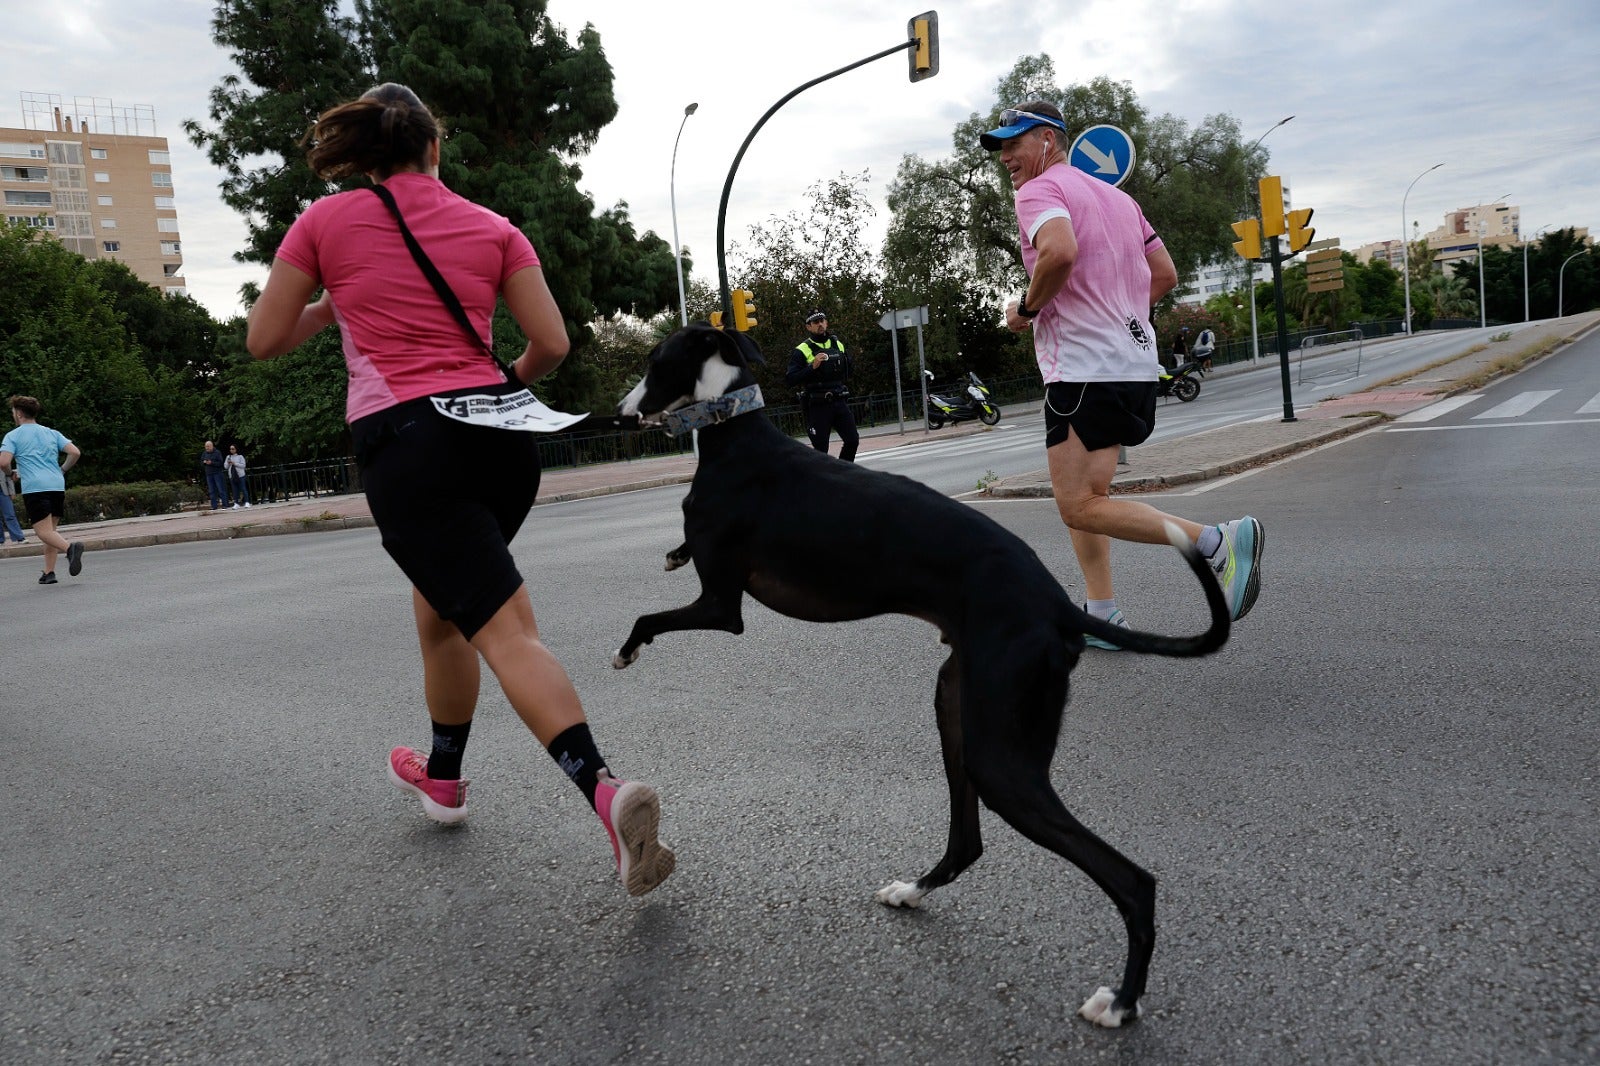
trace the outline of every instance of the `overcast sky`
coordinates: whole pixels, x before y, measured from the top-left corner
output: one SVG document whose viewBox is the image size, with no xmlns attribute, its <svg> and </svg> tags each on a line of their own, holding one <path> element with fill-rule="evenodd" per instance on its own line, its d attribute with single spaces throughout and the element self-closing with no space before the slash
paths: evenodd
<svg viewBox="0 0 1600 1066">
<path fill-rule="evenodd" d="M 1413 178 L 1438 162 L 1446 165 L 1417 182 L 1406 203 L 1408 216 L 1433 229 L 1446 211 L 1506 196 L 1521 209 L 1524 231 L 1576 225 L 1600 235 L 1600 127 L 1593 100 L 1600 14 L 1594 0 L 1548 0 L 1520 5 L 1422 0 L 1286 4 L 1276 0 L 947 0 L 938 6 L 942 72 L 913 86 L 903 55 L 887 58 L 809 90 L 784 107 L 753 141 L 733 185 L 727 228 L 730 242 L 742 238 L 750 225 L 801 207 L 806 187 L 843 172 L 870 171 L 880 233 L 888 218 L 882 195 L 903 154 L 946 155 L 955 123 L 994 105 L 994 85 L 1023 54 L 1048 52 L 1064 84 L 1103 75 L 1129 82 L 1150 113 L 1173 113 L 1193 126 L 1212 113 L 1231 113 L 1251 141 L 1288 114 L 1296 117 L 1264 141 L 1297 206 L 1315 208 L 1318 237 L 1339 237 L 1346 248 L 1401 235 L 1401 200 Z M 767 108 L 800 83 L 898 43 L 921 0 L 901 10 L 849 0 L 771 0 L 742 4 L 694 0 L 550 0 L 550 15 L 572 34 L 594 22 L 615 72 L 620 114 L 583 165 L 583 186 L 602 209 L 625 199 L 637 227 L 672 240 L 671 155 L 686 104 L 701 105 L 683 129 L 675 182 L 679 237 L 692 253 L 698 278 L 715 280 L 715 215 L 724 179 L 740 142 Z M 189 292 L 221 318 L 239 311 L 239 284 L 264 278 L 264 268 L 232 262 L 244 225 L 216 196 L 218 175 L 181 133 L 184 119 L 206 119 L 206 94 L 233 66 L 210 39 L 210 0 L 52 0 L 45 19 L 36 0 L 0 0 L 0 126 L 20 126 L 22 91 L 111 98 L 118 106 L 153 105 L 159 133 L 170 141 Z"/>
</svg>

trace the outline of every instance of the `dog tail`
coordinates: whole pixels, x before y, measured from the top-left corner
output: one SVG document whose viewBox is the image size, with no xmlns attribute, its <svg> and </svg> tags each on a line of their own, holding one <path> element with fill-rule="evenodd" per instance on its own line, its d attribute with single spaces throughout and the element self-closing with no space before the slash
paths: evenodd
<svg viewBox="0 0 1600 1066">
<path fill-rule="evenodd" d="M 1170 522 L 1165 525 L 1169 541 L 1179 550 L 1201 583 L 1211 615 L 1211 625 L 1205 633 L 1192 637 L 1173 637 L 1128 629 L 1097 619 L 1073 605 L 1078 628 L 1088 635 L 1092 635 L 1128 651 L 1177 657 L 1192 657 L 1206 655 L 1218 650 L 1228 639 L 1231 628 L 1231 615 L 1216 575 L 1194 544 L 1178 526 Z"/>
</svg>

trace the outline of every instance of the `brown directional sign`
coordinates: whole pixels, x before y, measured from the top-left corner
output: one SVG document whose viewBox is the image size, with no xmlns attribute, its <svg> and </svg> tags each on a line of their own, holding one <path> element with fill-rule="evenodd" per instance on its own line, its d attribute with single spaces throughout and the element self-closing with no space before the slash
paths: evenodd
<svg viewBox="0 0 1600 1066">
<path fill-rule="evenodd" d="M 1341 290 L 1344 286 L 1342 255 L 1335 240 L 1332 247 L 1326 247 L 1309 253 L 1306 258 L 1307 288 L 1310 293 Z"/>
</svg>

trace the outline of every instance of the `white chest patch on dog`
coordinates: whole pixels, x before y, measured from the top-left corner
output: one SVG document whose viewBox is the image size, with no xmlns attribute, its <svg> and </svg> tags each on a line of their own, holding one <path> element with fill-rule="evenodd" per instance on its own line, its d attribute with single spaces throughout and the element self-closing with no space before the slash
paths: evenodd
<svg viewBox="0 0 1600 1066">
<path fill-rule="evenodd" d="M 703 362 L 693 397 L 697 401 L 706 401 L 720 396 L 727 392 L 740 373 L 739 369 L 725 362 L 720 355 L 713 355 Z"/>
</svg>

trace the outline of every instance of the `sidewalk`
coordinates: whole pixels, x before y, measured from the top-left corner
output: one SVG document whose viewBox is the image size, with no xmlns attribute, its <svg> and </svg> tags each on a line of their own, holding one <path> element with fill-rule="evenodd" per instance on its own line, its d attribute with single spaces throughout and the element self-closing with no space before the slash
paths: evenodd
<svg viewBox="0 0 1600 1066">
<path fill-rule="evenodd" d="M 1362 431 L 1388 419 L 1435 402 L 1499 360 L 1537 344 L 1554 346 L 1569 342 L 1600 325 L 1600 310 L 1521 330 L 1510 340 L 1474 353 L 1465 337 L 1458 357 L 1389 386 L 1322 401 L 1289 424 L 1276 419 L 1230 426 L 1131 449 L 1128 466 L 1113 479 L 1114 490 L 1138 492 L 1197 482 L 1235 473 Z M 188 512 L 73 524 L 62 533 L 91 552 L 151 545 L 372 527 L 373 523 L 364 495 L 353 494 L 259 504 L 249 509 Z M 690 482 L 697 462 L 692 454 L 544 471 L 538 503 L 544 504 Z M 861 431 L 861 453 L 989 431 L 976 422 L 929 432 L 909 420 L 903 436 L 895 424 Z M 1044 470 L 997 480 L 986 491 L 992 497 L 1050 497 L 1049 478 Z M 25 544 L 0 547 L 0 560 L 41 555 L 43 549 L 31 535 Z"/>
<path fill-rule="evenodd" d="M 87 552 L 168 544 L 374 527 L 365 496 L 359 493 L 302 498 L 273 503 L 259 503 L 250 508 L 189 511 L 73 524 L 61 528 L 67 540 L 83 543 Z M 543 471 L 538 505 L 691 482 L 697 461 L 692 454 Z M 903 436 L 896 424 L 861 429 L 860 453 L 989 431 L 976 421 L 929 432 L 908 418 Z M 29 531 L 27 543 L 0 546 L 0 560 L 42 555 L 43 548 Z M 840 445 L 835 437 L 830 450 L 836 455 Z"/>
</svg>

